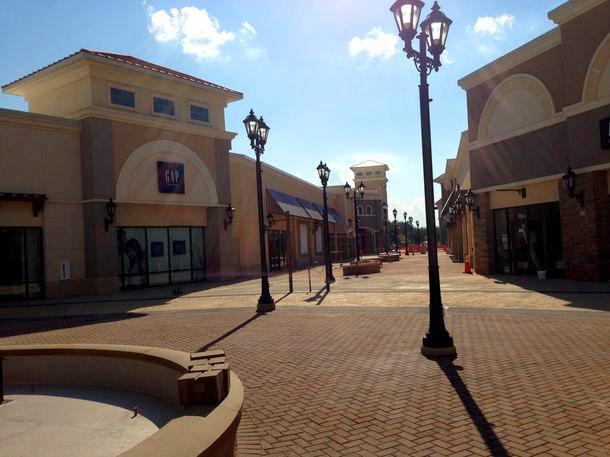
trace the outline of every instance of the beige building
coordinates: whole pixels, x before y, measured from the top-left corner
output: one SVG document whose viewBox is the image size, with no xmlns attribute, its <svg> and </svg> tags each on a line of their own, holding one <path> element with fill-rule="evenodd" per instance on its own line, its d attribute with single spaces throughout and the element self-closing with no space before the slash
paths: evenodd
<svg viewBox="0 0 610 457">
<path fill-rule="evenodd" d="M 446 172 L 435 180 L 441 184 L 443 196 L 440 206 L 441 223 L 447 225 L 450 252 L 460 259 L 469 254 L 478 273 L 543 274 L 589 280 L 609 280 L 610 273 L 610 0 L 570 0 L 548 14 L 557 27 L 460 80 L 459 85 L 467 92 L 469 129 L 462 136 L 456 159 L 447 162 Z M 576 185 L 569 192 L 563 182 L 570 169 Z M 473 208 L 468 208 L 466 197 L 469 191 L 474 198 Z"/>
<path fill-rule="evenodd" d="M 30 112 L 0 110 L 0 264 L 0 299 L 50 297 L 111 292 L 128 288 L 234 278 L 260 273 L 254 159 L 230 152 L 232 139 L 237 135 L 225 128 L 224 112 L 228 104 L 243 98 L 240 92 L 129 56 L 83 50 L 2 87 L 4 92 L 26 98 Z M 265 214 L 272 213 L 274 222 L 267 230 L 271 270 L 303 267 L 322 260 L 322 189 L 264 163 Z M 353 235 L 349 234 L 347 210 L 350 206 L 341 189 L 329 188 L 331 247 L 335 261 L 347 258 L 353 254 Z M 227 209 L 232 205 L 236 210 L 231 224 Z"/>
</svg>

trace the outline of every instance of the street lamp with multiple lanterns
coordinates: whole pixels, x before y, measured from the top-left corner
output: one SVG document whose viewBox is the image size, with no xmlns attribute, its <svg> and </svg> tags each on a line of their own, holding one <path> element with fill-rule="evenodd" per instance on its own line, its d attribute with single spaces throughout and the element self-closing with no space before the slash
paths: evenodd
<svg viewBox="0 0 610 457">
<path fill-rule="evenodd" d="M 405 255 L 409 255 L 408 247 L 407 228 L 407 217 L 408 215 L 406 211 L 404 213 L 403 211 L 404 224 L 405 244 Z"/>
<path fill-rule="evenodd" d="M 396 251 L 399 252 L 399 242 L 398 237 L 397 220 L 397 216 L 398 212 L 397 209 L 393 209 L 392 214 L 393 212 L 394 220 L 394 236 L 396 248 Z"/>
<path fill-rule="evenodd" d="M 275 303 L 273 298 L 270 293 L 269 286 L 267 266 L 267 260 L 265 234 L 266 229 L 264 217 L 262 189 L 262 175 L 260 157 L 264 152 L 268 137 L 269 132 L 269 128 L 262 117 L 257 118 L 251 109 L 249 114 L 243 122 L 244 123 L 251 147 L 255 151 L 256 157 L 256 171 L 258 210 L 259 228 L 259 241 L 261 273 L 261 295 L 258 301 L 257 312 L 261 313 L 271 311 L 275 309 Z M 273 216 L 269 213 L 268 219 L 273 222 Z"/>
<path fill-rule="evenodd" d="M 326 164 L 321 161 L 317 168 L 318 175 L 321 181 L 323 190 L 323 225 L 324 247 L 325 264 L 326 274 L 326 281 L 327 289 L 330 289 L 330 284 L 335 281 L 332 272 L 332 266 L 330 250 L 330 240 L 329 229 L 328 214 L 327 191 L 327 186 L 331 171 Z"/>
<path fill-rule="evenodd" d="M 385 233 L 385 248 L 386 254 L 389 254 L 389 242 L 388 221 L 388 206 L 386 202 L 383 202 L 382 207 L 384 215 Z"/>
<path fill-rule="evenodd" d="M 404 51 L 409 59 L 413 59 L 420 76 L 419 88 L 422 146 L 428 251 L 430 302 L 430 313 L 429 330 L 423 339 L 421 351 L 426 356 L 448 356 L 456 354 L 453 340 L 445 326 L 440 288 L 440 279 L 437 252 L 436 225 L 435 220 L 431 138 L 430 127 L 430 98 L 427 77 L 433 71 L 437 71 L 441 66 L 441 55 L 445 49 L 446 40 L 452 21 L 441 12 L 437 0 L 433 4 L 431 12 L 421 24 L 418 35 L 418 25 L 424 2 L 420 0 L 397 0 L 390 8 L 396 21 L 399 36 L 405 43 Z M 417 37 L 419 49 L 414 49 L 412 43 Z"/>
<path fill-rule="evenodd" d="M 357 211 L 357 207 L 358 193 L 360 196 L 360 200 L 362 200 L 366 191 L 366 187 L 362 181 L 357 188 L 353 188 L 353 197 L 351 195 L 352 189 L 348 182 L 345 183 L 344 190 L 347 198 L 353 198 L 354 203 L 355 232 L 355 237 L 356 259 L 358 263 L 360 261 L 359 238 L 359 219 Z"/>
</svg>

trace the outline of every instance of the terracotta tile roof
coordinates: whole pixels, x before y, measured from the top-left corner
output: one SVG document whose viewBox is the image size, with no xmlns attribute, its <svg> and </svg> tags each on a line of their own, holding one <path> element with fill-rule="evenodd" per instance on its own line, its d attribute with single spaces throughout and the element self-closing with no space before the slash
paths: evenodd
<svg viewBox="0 0 610 457">
<path fill-rule="evenodd" d="M 165 67 L 140 59 L 131 56 L 105 52 L 83 49 L 18 79 L 8 84 L 2 86 L 3 89 L 16 83 L 32 76 L 44 70 L 69 59 L 81 53 L 99 57 L 138 68 L 154 72 L 190 82 L 198 84 L 222 91 L 241 98 L 244 95 L 240 92 L 211 82 Z"/>
</svg>

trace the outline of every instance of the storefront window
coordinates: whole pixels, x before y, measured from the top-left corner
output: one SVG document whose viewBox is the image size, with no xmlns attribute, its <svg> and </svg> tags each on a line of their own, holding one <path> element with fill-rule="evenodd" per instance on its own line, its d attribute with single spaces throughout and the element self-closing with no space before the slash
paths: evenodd
<svg viewBox="0 0 610 457">
<path fill-rule="evenodd" d="M 119 228 L 119 249 L 122 261 L 121 270 L 122 284 L 124 288 L 191 282 L 205 281 L 205 264 L 204 231 L 202 227 L 153 227 L 147 228 L 141 227 L 133 228 Z"/>
<path fill-rule="evenodd" d="M 559 207 L 558 203 L 543 204 L 496 210 L 494 212 L 494 222 L 496 253 L 496 269 L 498 273 L 534 274 L 538 271 L 545 271 L 552 276 L 560 276 L 564 268 L 562 243 L 560 227 Z"/>
<path fill-rule="evenodd" d="M 37 228 L 8 228 L 0 228 L 0 300 L 10 300 L 18 298 L 35 298 L 43 295 L 42 229 Z"/>
</svg>

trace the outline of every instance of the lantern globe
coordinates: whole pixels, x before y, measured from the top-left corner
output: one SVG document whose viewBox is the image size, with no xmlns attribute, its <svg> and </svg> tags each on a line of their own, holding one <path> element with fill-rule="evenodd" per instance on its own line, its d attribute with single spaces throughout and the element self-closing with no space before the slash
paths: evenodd
<svg viewBox="0 0 610 457">
<path fill-rule="evenodd" d="M 395 19 L 398 30 L 398 34 L 405 43 L 410 43 L 415 36 L 417 32 L 422 9 L 424 5 L 423 1 L 419 0 L 398 0 L 389 8 Z"/>
<path fill-rule="evenodd" d="M 423 31 L 427 36 L 428 51 L 438 60 L 445 49 L 448 32 L 453 21 L 450 19 L 441 11 L 437 1 L 435 1 L 432 11 L 422 23 L 421 27 Z"/>
<path fill-rule="evenodd" d="M 393 209 L 392 213 L 393 213 L 394 218 L 396 219 L 398 213 L 397 209 Z"/>
<path fill-rule="evenodd" d="M 346 182 L 346 184 L 344 186 L 344 191 L 346 195 L 347 196 L 349 197 L 351 193 L 352 189 L 348 182 Z"/>
<path fill-rule="evenodd" d="M 358 187 L 358 192 L 360 193 L 361 197 L 363 197 L 366 190 L 366 187 L 362 181 L 361 182 Z"/>
<path fill-rule="evenodd" d="M 327 184 L 330 176 L 330 170 L 326 164 L 321 161 L 317 168 L 318 175 L 324 187 Z"/>
<path fill-rule="evenodd" d="M 383 202 L 382 205 L 382 209 L 387 212 L 388 208 L 388 206 L 386 202 Z"/>
<path fill-rule="evenodd" d="M 565 174 L 562 178 L 564 187 L 571 197 L 574 196 L 575 191 L 576 187 L 576 180 L 577 176 L 575 172 L 574 172 L 570 166 Z"/>
<path fill-rule="evenodd" d="M 270 129 L 269 127 L 265 122 L 262 116 L 261 117 L 258 123 L 258 133 L 257 131 L 258 140 L 259 144 L 263 146 L 267 143 L 269 131 Z"/>
<path fill-rule="evenodd" d="M 255 115 L 253 110 L 250 111 L 249 115 L 245 118 L 243 122 L 246 129 L 247 135 L 250 140 L 256 140 L 257 138 L 259 126 L 259 121 Z"/>
<path fill-rule="evenodd" d="M 408 215 L 406 211 L 403 213 L 403 217 L 406 221 L 407 218 L 407 214 Z"/>
</svg>

